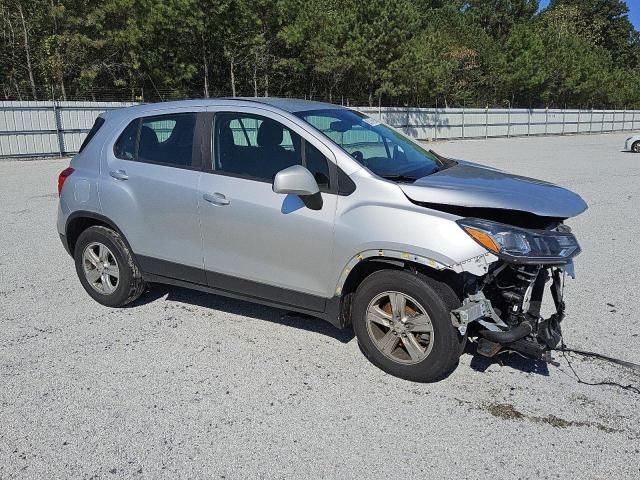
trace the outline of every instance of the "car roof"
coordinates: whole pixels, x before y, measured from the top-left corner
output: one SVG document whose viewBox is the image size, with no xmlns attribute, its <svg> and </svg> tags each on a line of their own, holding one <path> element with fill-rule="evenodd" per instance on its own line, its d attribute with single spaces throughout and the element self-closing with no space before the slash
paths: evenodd
<svg viewBox="0 0 640 480">
<path fill-rule="evenodd" d="M 253 104 L 259 104 L 269 106 L 273 108 L 291 113 L 314 110 L 331 109 L 346 109 L 346 107 L 334 104 L 302 99 L 270 97 L 226 97 L 224 98 L 183 100 L 146 104 L 141 104 L 126 108 L 113 110 L 106 112 L 103 116 L 108 117 L 124 115 L 125 116 L 147 115 L 152 114 L 157 111 L 175 108 L 201 107 L 222 105 L 229 106 L 247 106 Z"/>
<path fill-rule="evenodd" d="M 345 107 L 329 103 L 302 99 L 290 98 L 268 97 L 237 97 L 228 99 L 233 100 L 240 100 L 264 104 L 272 106 L 291 113 L 310 110 L 333 109 L 345 109 Z"/>
</svg>

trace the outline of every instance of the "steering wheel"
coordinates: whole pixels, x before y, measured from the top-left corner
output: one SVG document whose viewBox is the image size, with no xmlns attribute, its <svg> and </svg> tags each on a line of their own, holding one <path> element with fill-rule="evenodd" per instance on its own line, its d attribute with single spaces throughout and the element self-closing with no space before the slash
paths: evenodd
<svg viewBox="0 0 640 480">
<path fill-rule="evenodd" d="M 365 162 L 363 153 L 360 151 L 355 151 L 351 153 L 351 156 L 358 161 L 358 162 L 366 165 L 366 162 Z"/>
</svg>

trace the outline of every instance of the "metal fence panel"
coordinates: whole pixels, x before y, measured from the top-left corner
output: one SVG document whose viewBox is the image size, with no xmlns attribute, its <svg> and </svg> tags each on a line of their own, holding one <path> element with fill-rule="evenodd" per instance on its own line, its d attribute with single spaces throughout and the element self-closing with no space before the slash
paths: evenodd
<svg viewBox="0 0 640 480">
<path fill-rule="evenodd" d="M 413 138 L 428 140 L 546 135 L 582 134 L 636 130 L 640 128 L 640 111 L 626 110 L 531 109 L 442 108 L 374 107 L 357 107 L 356 109 L 401 130 Z M 0 101 L 0 157 L 23 157 L 73 154 L 77 152 L 86 134 L 99 114 L 107 110 L 129 106 L 134 103 L 114 102 L 96 102 Z M 355 131 L 349 141 L 356 143 L 364 141 Z"/>
<path fill-rule="evenodd" d="M 84 138 L 99 114 L 105 111 L 132 105 L 132 103 L 114 102 L 84 102 L 16 101 L 0 101 L 0 158 L 61 155 L 72 154 L 77 152 Z"/>
</svg>

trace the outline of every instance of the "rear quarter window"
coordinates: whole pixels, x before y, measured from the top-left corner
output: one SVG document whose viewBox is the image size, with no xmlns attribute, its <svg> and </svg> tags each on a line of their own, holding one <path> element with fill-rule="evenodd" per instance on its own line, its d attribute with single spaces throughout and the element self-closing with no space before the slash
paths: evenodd
<svg viewBox="0 0 640 480">
<path fill-rule="evenodd" d="M 101 117 L 97 117 L 95 121 L 81 145 L 78 153 L 82 152 L 101 127 L 105 122 L 105 119 Z"/>
</svg>

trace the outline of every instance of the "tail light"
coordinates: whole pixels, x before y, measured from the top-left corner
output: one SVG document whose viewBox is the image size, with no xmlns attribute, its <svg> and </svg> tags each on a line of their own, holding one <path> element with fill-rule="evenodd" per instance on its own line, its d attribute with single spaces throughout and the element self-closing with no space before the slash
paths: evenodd
<svg viewBox="0 0 640 480">
<path fill-rule="evenodd" d="M 74 168 L 69 167 L 65 169 L 59 174 L 58 181 L 58 193 L 60 197 L 65 182 L 68 177 L 74 172 Z"/>
</svg>

